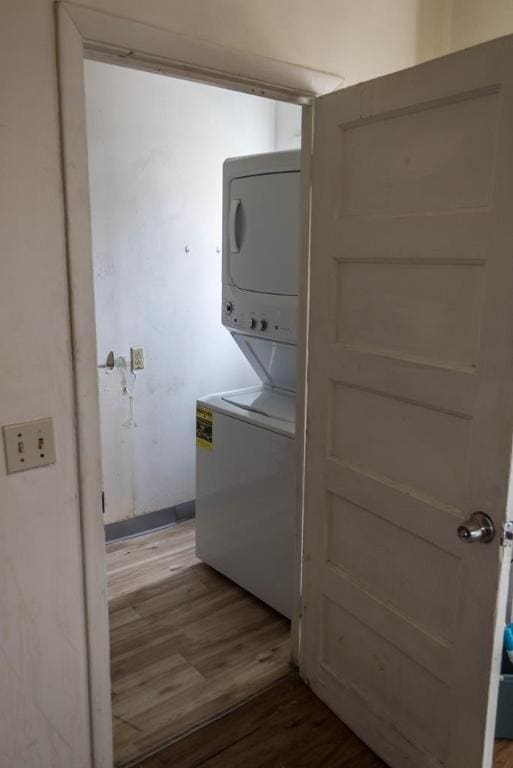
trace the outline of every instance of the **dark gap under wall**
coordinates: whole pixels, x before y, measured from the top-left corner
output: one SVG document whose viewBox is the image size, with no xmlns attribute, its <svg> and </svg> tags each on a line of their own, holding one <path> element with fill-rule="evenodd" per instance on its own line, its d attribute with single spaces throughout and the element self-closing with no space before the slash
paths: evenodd
<svg viewBox="0 0 513 768">
<path fill-rule="evenodd" d="M 118 521 L 105 525 L 105 539 L 106 543 L 129 538 L 145 533 L 167 527 L 191 519 L 195 517 L 195 501 L 193 500 L 178 505 L 132 517 L 125 520 Z"/>
</svg>

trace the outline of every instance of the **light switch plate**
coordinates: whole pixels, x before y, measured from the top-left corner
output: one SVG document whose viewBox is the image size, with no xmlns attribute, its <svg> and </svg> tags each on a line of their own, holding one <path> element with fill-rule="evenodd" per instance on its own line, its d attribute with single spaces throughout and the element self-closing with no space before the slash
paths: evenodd
<svg viewBox="0 0 513 768">
<path fill-rule="evenodd" d="M 52 418 L 45 418 L 12 425 L 3 426 L 4 441 L 8 474 L 27 470 L 55 463 L 55 447 Z"/>
<path fill-rule="evenodd" d="M 131 367 L 132 371 L 144 369 L 144 347 L 131 347 Z"/>
</svg>

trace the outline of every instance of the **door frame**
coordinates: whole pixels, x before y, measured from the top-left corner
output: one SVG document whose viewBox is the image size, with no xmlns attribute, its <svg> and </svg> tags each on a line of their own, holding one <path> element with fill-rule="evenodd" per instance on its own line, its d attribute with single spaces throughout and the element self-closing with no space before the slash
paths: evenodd
<svg viewBox="0 0 513 768">
<path fill-rule="evenodd" d="M 298 663 L 300 642 L 302 531 L 304 488 L 304 455 L 306 412 L 306 386 L 309 285 L 310 171 L 314 98 L 342 86 L 344 80 L 338 76 L 236 50 L 59 0 L 55 5 L 62 178 L 65 220 L 71 347 L 75 408 L 75 420 L 86 636 L 92 765 L 96 768 L 112 768 L 112 718 L 110 694 L 110 657 L 104 537 L 101 497 L 102 490 L 100 424 L 96 369 L 97 365 L 93 262 L 90 215 L 85 93 L 83 63 L 85 58 L 173 76 L 300 105 L 302 109 L 301 236 L 298 355 L 297 420 L 298 469 L 297 538 L 294 565 L 295 596 L 292 620 L 292 662 Z"/>
</svg>

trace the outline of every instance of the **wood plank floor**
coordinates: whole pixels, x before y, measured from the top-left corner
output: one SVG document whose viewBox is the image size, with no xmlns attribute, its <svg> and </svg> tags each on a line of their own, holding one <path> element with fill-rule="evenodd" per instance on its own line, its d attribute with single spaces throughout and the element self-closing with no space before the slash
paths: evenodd
<svg viewBox="0 0 513 768">
<path fill-rule="evenodd" d="M 296 677 L 290 676 L 226 717 L 177 742 L 153 757 L 140 763 L 141 768 L 385 768 L 385 764 L 368 750 L 366 746 L 304 685 Z"/>
<path fill-rule="evenodd" d="M 155 756 L 140 763 L 140 768 L 386 768 L 385 764 L 368 749 L 298 678 L 291 675 L 236 711 L 172 745 Z"/>
<path fill-rule="evenodd" d="M 174 528 L 108 545 L 107 554 L 111 629 L 111 654 L 115 751 L 116 765 L 136 765 L 145 768 L 343 768 L 386 768 L 384 764 L 292 674 L 288 674 L 290 650 L 289 622 L 197 560 L 194 553 L 194 523 L 184 523 Z M 494 768 L 513 768 L 513 741 L 497 741 Z M 161 746 L 243 702 L 249 696 L 255 696 L 249 702 L 154 754 Z"/>
<path fill-rule="evenodd" d="M 188 522 L 162 531 L 107 545 L 107 560 L 111 645 L 111 665 L 115 762 L 117 766 L 133 764 L 135 759 L 152 753 L 178 736 L 236 706 L 265 688 L 288 672 L 290 655 L 290 623 L 280 615 L 195 558 L 194 523 Z"/>
<path fill-rule="evenodd" d="M 497 740 L 495 750 L 494 768 L 513 768 L 513 741 L 509 740 Z"/>
<path fill-rule="evenodd" d="M 295 675 L 290 675 L 235 711 L 171 745 L 154 756 L 137 764 L 142 768 L 387 768 L 385 763 L 368 749 Z M 495 768 L 513 768 L 513 742 L 497 742 Z"/>
</svg>

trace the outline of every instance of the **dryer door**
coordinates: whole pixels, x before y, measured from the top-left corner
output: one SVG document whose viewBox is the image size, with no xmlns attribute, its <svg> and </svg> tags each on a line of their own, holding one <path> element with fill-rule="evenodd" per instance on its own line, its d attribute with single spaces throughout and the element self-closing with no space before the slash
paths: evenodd
<svg viewBox="0 0 513 768">
<path fill-rule="evenodd" d="M 300 195 L 300 172 L 285 172 L 244 177 L 232 180 L 230 187 L 230 204 L 226 216 L 227 236 L 224 243 L 228 251 L 228 260 L 230 276 L 237 288 L 258 292 L 285 295 L 296 295 L 298 290 L 299 217 Z"/>
</svg>

